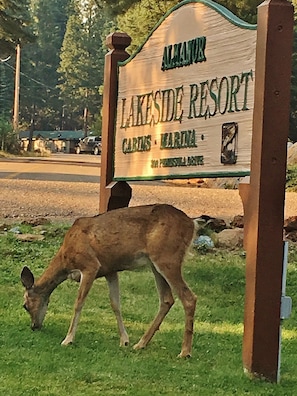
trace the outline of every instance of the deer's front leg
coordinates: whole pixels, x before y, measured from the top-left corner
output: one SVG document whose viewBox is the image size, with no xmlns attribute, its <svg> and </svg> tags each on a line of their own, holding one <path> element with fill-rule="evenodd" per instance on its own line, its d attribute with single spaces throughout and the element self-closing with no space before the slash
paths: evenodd
<svg viewBox="0 0 297 396">
<path fill-rule="evenodd" d="M 113 273 L 106 276 L 106 278 L 109 289 L 109 294 L 111 306 L 115 314 L 117 322 L 119 334 L 120 334 L 120 346 L 128 346 L 129 344 L 129 338 L 124 325 L 121 312 L 120 303 L 120 297 L 119 286 L 118 275 L 117 273 Z"/>
<path fill-rule="evenodd" d="M 88 294 L 95 279 L 95 275 L 92 273 L 83 273 L 81 276 L 79 289 L 77 298 L 75 304 L 73 317 L 67 334 L 65 338 L 61 344 L 66 345 L 71 344 L 74 340 L 77 327 L 82 309 L 86 298 Z"/>
</svg>

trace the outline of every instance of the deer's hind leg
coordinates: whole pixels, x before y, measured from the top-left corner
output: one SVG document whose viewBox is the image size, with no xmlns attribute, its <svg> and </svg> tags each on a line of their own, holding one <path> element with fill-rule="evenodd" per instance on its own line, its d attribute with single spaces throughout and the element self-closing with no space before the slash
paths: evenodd
<svg viewBox="0 0 297 396">
<path fill-rule="evenodd" d="M 161 262 L 159 261 L 156 267 L 164 277 L 168 283 L 171 287 L 177 294 L 182 303 L 184 309 L 185 315 L 185 327 L 181 351 L 179 357 L 191 357 L 193 335 L 194 319 L 194 315 L 195 313 L 197 296 L 193 293 L 187 284 L 183 279 L 181 271 L 182 263 L 175 258 L 171 257 L 171 261 L 167 259 Z"/>
<path fill-rule="evenodd" d="M 145 348 L 152 338 L 157 330 L 158 330 L 163 320 L 167 314 L 174 303 L 174 299 L 172 293 L 171 288 L 166 280 L 156 269 L 152 264 L 152 270 L 154 274 L 157 288 L 159 295 L 159 299 L 160 303 L 159 310 L 155 318 L 148 329 L 136 345 L 134 345 L 134 349 L 138 349 Z"/>
<path fill-rule="evenodd" d="M 129 338 L 124 325 L 121 312 L 120 303 L 120 297 L 119 286 L 118 275 L 117 273 L 113 273 L 106 276 L 106 278 L 109 289 L 109 294 L 111 305 L 116 317 L 119 332 L 120 336 L 120 346 L 125 346 L 129 345 Z"/>
</svg>

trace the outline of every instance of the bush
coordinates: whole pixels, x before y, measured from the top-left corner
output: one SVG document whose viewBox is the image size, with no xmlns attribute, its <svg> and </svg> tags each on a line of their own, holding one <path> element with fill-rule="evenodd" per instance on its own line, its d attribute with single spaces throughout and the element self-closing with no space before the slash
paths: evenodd
<svg viewBox="0 0 297 396">
<path fill-rule="evenodd" d="M 13 130 L 12 123 L 3 118 L 0 118 L 0 150 L 8 152 L 14 154 L 19 152 L 20 148 L 18 140 L 17 135 Z"/>
<path fill-rule="evenodd" d="M 297 165 L 292 165 L 287 168 L 286 182 L 286 188 L 288 191 L 297 192 Z"/>
</svg>

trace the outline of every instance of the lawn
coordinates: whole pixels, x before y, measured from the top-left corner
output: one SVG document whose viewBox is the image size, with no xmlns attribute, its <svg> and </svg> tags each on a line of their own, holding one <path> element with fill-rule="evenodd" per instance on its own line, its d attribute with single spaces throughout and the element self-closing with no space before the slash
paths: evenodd
<svg viewBox="0 0 297 396">
<path fill-rule="evenodd" d="M 242 251 L 217 250 L 204 254 L 195 253 L 188 259 L 184 269 L 184 277 L 198 296 L 192 359 L 177 359 L 180 350 L 183 330 L 183 309 L 178 299 L 158 332 L 146 349 L 137 352 L 132 349 L 156 313 L 158 302 L 153 276 L 149 270 L 125 272 L 120 275 L 123 314 L 131 342 L 131 347 L 120 348 L 115 319 L 109 304 L 107 288 L 104 278 L 95 282 L 86 302 L 78 329 L 75 344 L 65 347 L 60 345 L 67 331 L 78 286 L 75 282 L 68 281 L 59 286 L 52 295 L 43 329 L 39 332 L 32 332 L 29 327 L 29 318 L 23 307 L 23 288 L 19 279 L 21 268 L 27 264 L 38 277 L 60 245 L 67 226 L 53 224 L 45 227 L 45 240 L 33 242 L 19 242 L 11 231 L 0 237 L 0 267 L 1 271 L 0 286 L 0 354 L 1 369 L 0 394 L 8 396 L 29 395 L 77 396 L 82 395 L 202 395 L 296 395 L 297 383 L 296 352 L 297 348 L 297 319 L 296 315 L 297 293 L 297 247 L 290 245 L 287 293 L 294 300 L 292 317 L 283 323 L 281 382 L 277 385 L 258 380 L 251 381 L 243 372 L 241 355 L 242 345 L 245 259 Z M 21 225 L 21 232 L 32 231 L 31 227 Z"/>
</svg>

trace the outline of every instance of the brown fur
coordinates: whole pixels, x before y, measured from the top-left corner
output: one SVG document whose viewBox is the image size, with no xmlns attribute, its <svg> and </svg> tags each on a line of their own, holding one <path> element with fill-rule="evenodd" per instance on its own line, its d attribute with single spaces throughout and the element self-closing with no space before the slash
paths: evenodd
<svg viewBox="0 0 297 396">
<path fill-rule="evenodd" d="M 65 236 L 63 244 L 41 277 L 35 283 L 34 276 L 26 266 L 22 271 L 21 280 L 26 289 L 25 294 L 25 307 L 30 313 L 32 322 L 31 327 L 35 329 L 41 327 L 47 308 L 50 295 L 59 284 L 70 277 L 80 281 L 79 292 L 75 303 L 74 314 L 67 335 L 62 344 L 66 345 L 73 342 L 81 310 L 87 295 L 95 279 L 99 277 L 105 277 L 108 281 L 111 304 L 116 316 L 120 335 L 120 345 L 127 345 L 129 340 L 121 315 L 118 279 L 117 272 L 125 270 L 130 270 L 146 264 L 150 265 L 155 276 L 160 302 L 159 312 L 149 328 L 134 348 L 143 348 L 147 345 L 162 322 L 174 302 L 172 291 L 175 291 L 182 302 L 185 312 L 185 331 L 180 356 L 190 356 L 192 346 L 193 324 L 196 301 L 196 297 L 184 281 L 181 273 L 182 263 L 187 250 L 191 244 L 195 229 L 194 222 L 183 212 L 169 205 L 158 204 L 114 210 L 92 218 L 81 218 L 76 220 Z"/>
</svg>

